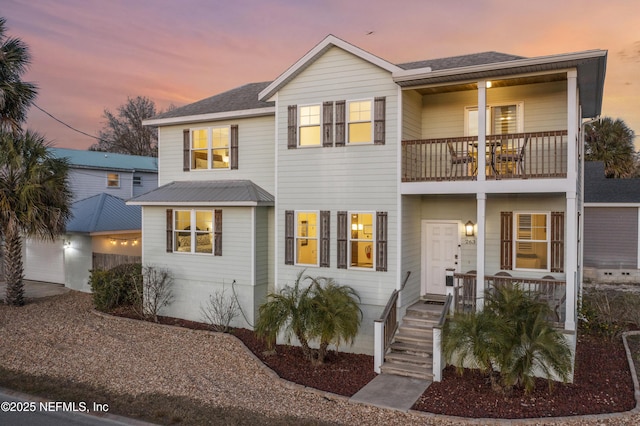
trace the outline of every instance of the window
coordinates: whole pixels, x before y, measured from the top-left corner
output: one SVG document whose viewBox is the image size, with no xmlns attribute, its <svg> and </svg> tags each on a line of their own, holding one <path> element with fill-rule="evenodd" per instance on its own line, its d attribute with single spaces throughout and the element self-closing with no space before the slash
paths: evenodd
<svg viewBox="0 0 640 426">
<path fill-rule="evenodd" d="M 367 143 L 372 143 L 372 102 L 368 100 L 366 101 L 353 101 L 348 103 L 348 144 Z"/>
<path fill-rule="evenodd" d="M 320 146 L 321 142 L 321 105 L 317 105 L 301 106 L 299 110 L 299 146 Z"/>
<path fill-rule="evenodd" d="M 107 176 L 107 187 L 112 188 L 118 188 L 120 187 L 119 174 L 117 173 L 108 173 Z"/>
<path fill-rule="evenodd" d="M 136 186 L 142 186 L 142 177 L 140 176 L 133 176 L 133 185 Z"/>
<path fill-rule="evenodd" d="M 514 230 L 515 238 L 514 250 L 515 265 L 515 269 L 535 269 L 548 270 L 548 258 L 549 242 L 547 228 L 549 222 L 547 213 L 515 213 L 515 226 Z"/>
<path fill-rule="evenodd" d="M 230 126 L 208 128 L 191 130 L 191 170 L 197 170 L 224 169 L 230 169 Z"/>
<path fill-rule="evenodd" d="M 360 268 L 374 268 L 374 231 L 373 213 L 351 213 L 349 223 L 349 266 Z"/>
<path fill-rule="evenodd" d="M 213 211 L 209 210 L 176 210 L 174 213 L 174 243 L 173 252 L 202 253 L 213 254 Z"/>
<path fill-rule="evenodd" d="M 523 122 L 523 102 L 515 104 L 501 105 L 487 107 L 486 120 L 486 134 L 495 134 L 520 133 L 524 131 Z M 478 107 L 466 107 L 465 126 L 466 136 L 478 136 Z"/>
<path fill-rule="evenodd" d="M 318 212 L 297 212 L 296 217 L 296 264 L 303 265 L 309 265 L 318 266 Z"/>
</svg>

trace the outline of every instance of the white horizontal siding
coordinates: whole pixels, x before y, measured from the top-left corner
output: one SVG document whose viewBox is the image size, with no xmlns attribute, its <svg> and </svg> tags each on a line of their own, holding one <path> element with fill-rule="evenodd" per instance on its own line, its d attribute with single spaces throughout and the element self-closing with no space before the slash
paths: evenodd
<svg viewBox="0 0 640 426">
<path fill-rule="evenodd" d="M 420 294 L 421 260 L 421 196 L 402 196 L 402 237 L 401 260 L 401 277 L 404 281 L 407 272 L 411 270 L 411 274 L 404 291 L 401 294 L 401 304 L 404 308 L 419 298 Z"/>
<path fill-rule="evenodd" d="M 232 290 L 231 286 L 234 280 L 242 307 L 252 324 L 257 304 L 263 300 L 256 300 L 256 292 L 264 294 L 265 288 L 256 288 L 252 253 L 254 241 L 252 207 L 223 207 L 223 215 L 222 256 L 166 252 L 166 209 L 162 207 L 143 207 L 143 264 L 148 265 L 155 265 L 167 268 L 172 272 L 175 281 L 174 288 L 175 299 L 172 304 L 163 310 L 162 314 L 196 321 L 203 321 L 200 309 L 210 295 L 224 287 L 227 295 L 231 296 Z M 245 327 L 251 327 L 239 316 L 234 325 Z"/>
<path fill-rule="evenodd" d="M 129 172 L 98 170 L 71 168 L 69 174 L 69 185 L 73 195 L 73 202 L 80 200 L 102 193 L 106 193 L 125 200 L 132 197 L 132 184 L 133 174 Z M 118 173 L 120 180 L 120 187 L 107 187 L 107 173 Z"/>
<path fill-rule="evenodd" d="M 421 139 L 421 131 L 422 127 L 421 123 L 422 119 L 422 97 L 417 91 L 402 91 L 402 98 L 403 105 L 402 110 L 402 140 L 410 140 Z"/>
<path fill-rule="evenodd" d="M 492 88 L 487 91 L 487 104 L 491 105 L 524 102 L 524 132 L 531 132 L 558 130 L 564 130 L 567 126 L 567 90 L 565 81 L 506 87 Z M 477 91 L 473 90 L 427 95 L 423 96 L 422 123 L 422 139 L 432 138 L 459 137 L 464 136 L 465 107 L 477 106 Z"/>
<path fill-rule="evenodd" d="M 275 195 L 275 182 L 274 117 L 270 116 L 239 119 L 184 125 L 159 127 L 159 184 L 163 185 L 173 181 L 200 180 L 230 180 L 245 179 L 250 180 L 270 193 Z M 234 125 L 238 125 L 238 136 L 239 166 L 237 170 L 199 170 L 183 172 L 183 130 L 191 128 L 214 126 Z"/>
<path fill-rule="evenodd" d="M 310 275 L 332 277 L 340 283 L 354 287 L 361 297 L 364 306 L 376 306 L 364 315 L 370 316 L 374 310 L 384 306 L 397 283 L 397 234 L 398 212 L 397 197 L 398 91 L 389 73 L 338 48 L 331 48 L 278 92 L 278 207 L 276 220 L 281 234 L 277 237 L 278 253 L 278 287 L 293 283 L 297 274 L 303 267 L 284 265 L 284 210 L 327 210 L 331 212 L 330 268 L 308 267 L 306 273 Z M 317 104 L 327 101 L 371 99 L 386 96 L 386 144 L 337 147 L 322 147 L 287 149 L 287 109 L 289 105 Z M 388 215 L 388 272 L 336 269 L 337 211 L 386 211 Z"/>
</svg>

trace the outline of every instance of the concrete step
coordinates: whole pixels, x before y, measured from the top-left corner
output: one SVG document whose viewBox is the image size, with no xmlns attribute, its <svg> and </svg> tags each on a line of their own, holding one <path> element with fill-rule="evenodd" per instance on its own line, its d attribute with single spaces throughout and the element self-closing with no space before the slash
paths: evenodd
<svg viewBox="0 0 640 426">
<path fill-rule="evenodd" d="M 403 365 L 390 363 L 386 363 L 381 366 L 381 372 L 384 374 L 393 374 L 408 377 L 412 377 L 427 380 L 433 380 L 432 368 L 425 368 L 421 366 Z"/>
</svg>

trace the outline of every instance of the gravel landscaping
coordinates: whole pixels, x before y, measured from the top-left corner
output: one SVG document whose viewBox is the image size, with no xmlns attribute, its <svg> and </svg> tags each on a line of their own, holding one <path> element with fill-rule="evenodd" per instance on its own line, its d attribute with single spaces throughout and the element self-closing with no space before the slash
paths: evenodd
<svg viewBox="0 0 640 426">
<path fill-rule="evenodd" d="M 266 416 L 296 418 L 336 424 L 380 425 L 435 424 L 460 424 L 462 419 L 410 412 L 404 413 L 351 403 L 345 398 L 303 388 L 275 377 L 245 347 L 237 338 L 229 335 L 175 328 L 137 321 L 96 315 L 92 311 L 90 295 L 72 292 L 65 295 L 41 299 L 20 308 L 0 306 L 0 367 L 29 374 L 53 377 L 104 389 L 110 392 L 142 397 L 157 394 L 188 398 L 218 407 L 238 408 Z M 640 414 L 558 419 L 558 424 L 639 424 Z M 550 419 L 544 419 L 543 424 L 551 424 Z"/>
</svg>

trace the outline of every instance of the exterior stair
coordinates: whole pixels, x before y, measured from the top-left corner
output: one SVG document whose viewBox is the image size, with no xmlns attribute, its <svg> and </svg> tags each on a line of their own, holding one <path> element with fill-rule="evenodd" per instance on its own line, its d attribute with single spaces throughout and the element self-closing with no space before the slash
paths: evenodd
<svg viewBox="0 0 640 426">
<path fill-rule="evenodd" d="M 392 374 L 432 381 L 433 377 L 433 365 L 432 361 L 433 349 L 433 326 L 437 324 L 444 308 L 444 296 L 436 295 L 427 295 L 418 302 L 408 307 L 405 315 L 394 337 L 381 368 L 382 374 Z"/>
</svg>

